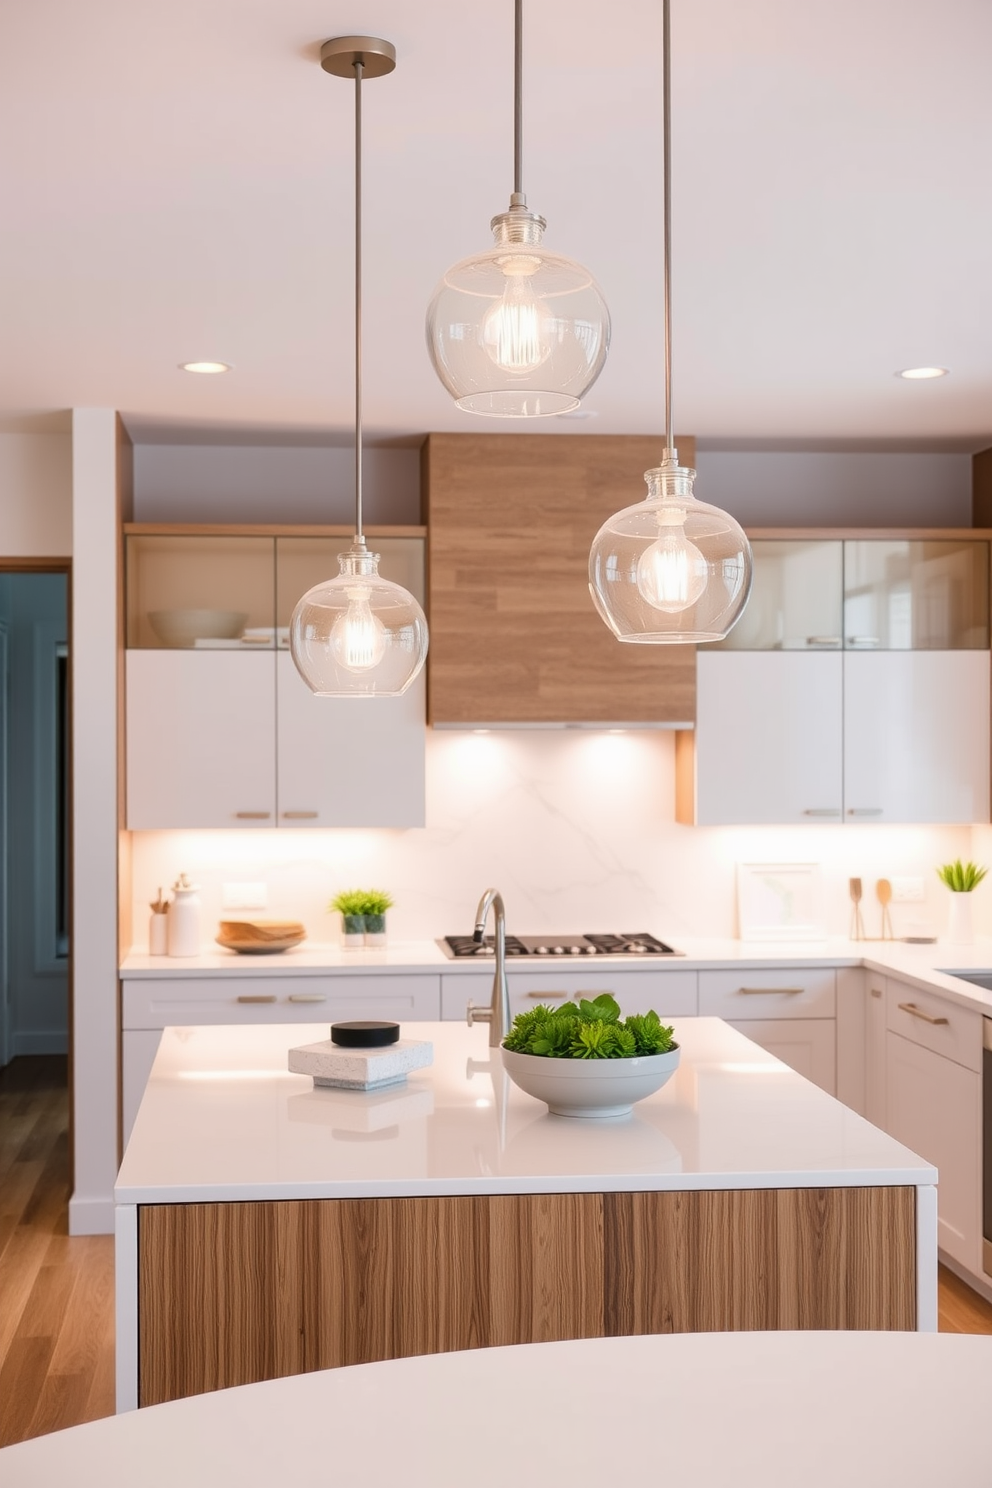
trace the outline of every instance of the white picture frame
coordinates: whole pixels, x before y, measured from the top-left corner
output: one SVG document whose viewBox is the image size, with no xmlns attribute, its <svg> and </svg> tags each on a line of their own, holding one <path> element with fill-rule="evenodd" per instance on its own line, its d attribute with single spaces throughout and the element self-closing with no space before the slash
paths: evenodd
<svg viewBox="0 0 992 1488">
<path fill-rule="evenodd" d="M 820 865 L 816 863 L 739 863 L 737 867 L 737 901 L 739 934 L 741 941 L 812 941 L 826 939 L 826 932 L 821 921 L 821 894 Z"/>
</svg>

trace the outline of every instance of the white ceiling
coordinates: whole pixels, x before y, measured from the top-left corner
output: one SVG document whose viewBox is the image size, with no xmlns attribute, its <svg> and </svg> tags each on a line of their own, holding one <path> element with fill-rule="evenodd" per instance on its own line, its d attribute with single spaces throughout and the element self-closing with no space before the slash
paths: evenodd
<svg viewBox="0 0 992 1488">
<path fill-rule="evenodd" d="M 205 438 L 347 437 L 352 424 L 352 88 L 319 69 L 320 41 L 356 31 L 388 37 L 398 50 L 397 72 L 365 86 L 365 418 L 371 439 L 406 438 L 426 430 L 521 429 L 457 412 L 434 377 L 424 351 L 423 312 L 437 278 L 452 261 L 489 245 L 488 218 L 505 209 L 512 182 L 512 0 L 167 0 L 38 0 L 4 6 L 0 51 L 3 228 L 0 232 L 0 419 L 10 422 L 74 406 L 117 406 L 139 440 L 176 438 L 179 427 Z M 991 0 L 673 0 L 675 425 L 718 445 L 879 443 L 967 450 L 992 444 Z M 598 277 L 613 313 L 614 340 L 605 372 L 585 400 L 586 422 L 540 421 L 534 428 L 613 433 L 662 431 L 660 0 L 525 0 L 525 185 L 531 206 L 548 218 L 547 245 L 583 261 Z M 223 377 L 191 377 L 176 366 L 193 358 L 221 358 L 235 368 Z M 951 368 L 939 382 L 905 383 L 895 370 L 927 362 Z"/>
</svg>

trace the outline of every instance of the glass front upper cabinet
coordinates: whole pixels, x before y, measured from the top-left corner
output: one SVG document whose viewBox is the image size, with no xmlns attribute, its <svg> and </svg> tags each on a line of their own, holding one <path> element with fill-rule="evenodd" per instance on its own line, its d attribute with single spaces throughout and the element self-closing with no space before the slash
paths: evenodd
<svg viewBox="0 0 992 1488">
<path fill-rule="evenodd" d="M 796 540 L 760 539 L 753 541 L 754 575 L 751 595 L 739 623 L 714 649 L 759 650 L 952 650 L 989 648 L 989 543 L 964 537 L 957 539 L 824 539 Z"/>
<path fill-rule="evenodd" d="M 271 537 L 260 536 L 127 534 L 125 541 L 126 587 L 126 646 L 135 648 L 239 649 L 274 647 L 275 573 L 274 542 Z"/>
<path fill-rule="evenodd" d="M 308 589 L 339 574 L 338 555 L 351 547 L 351 529 L 338 535 L 269 535 L 127 533 L 125 539 L 126 591 L 126 644 L 128 648 L 234 649 L 242 651 L 288 647 L 290 621 L 297 601 Z M 423 605 L 425 585 L 425 547 L 423 535 L 368 535 L 368 549 L 381 555 L 380 575 L 407 588 Z"/>
<path fill-rule="evenodd" d="M 750 598 L 738 622 L 725 639 L 706 649 L 769 650 L 810 650 L 841 649 L 843 642 L 843 543 L 838 540 L 757 540 L 753 542 L 753 580 Z"/>
<path fill-rule="evenodd" d="M 989 544 L 981 540 L 848 540 L 844 546 L 844 642 L 847 649 L 912 650 L 989 649 Z"/>
</svg>

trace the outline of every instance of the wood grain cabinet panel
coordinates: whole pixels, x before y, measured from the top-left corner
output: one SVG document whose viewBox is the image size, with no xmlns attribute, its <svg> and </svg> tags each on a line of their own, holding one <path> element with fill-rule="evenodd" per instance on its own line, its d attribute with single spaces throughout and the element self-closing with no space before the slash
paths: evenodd
<svg viewBox="0 0 992 1488">
<path fill-rule="evenodd" d="M 608 515 L 645 498 L 644 471 L 657 465 L 662 453 L 662 438 L 616 436 L 431 434 L 423 447 L 423 495 L 428 532 L 428 592 L 431 647 L 428 665 L 428 719 L 431 724 L 536 723 L 693 723 L 695 716 L 695 648 L 688 646 L 638 646 L 617 642 L 596 613 L 588 589 L 588 555 L 593 538 Z M 677 446 L 684 464 L 694 460 L 694 440 L 680 437 Z"/>
<path fill-rule="evenodd" d="M 474 1347 L 656 1332 L 794 1328 L 911 1329 L 915 1327 L 915 1190 L 908 1188 L 827 1188 L 786 1190 L 549 1194 L 346 1200 L 304 1200 L 146 1206 L 139 1209 L 139 1400 L 141 1405 L 316 1369 Z"/>
</svg>

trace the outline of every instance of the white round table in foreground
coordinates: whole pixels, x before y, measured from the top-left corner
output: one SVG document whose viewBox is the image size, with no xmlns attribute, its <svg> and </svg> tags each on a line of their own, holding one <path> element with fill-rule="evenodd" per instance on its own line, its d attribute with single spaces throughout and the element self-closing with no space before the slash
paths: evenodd
<svg viewBox="0 0 992 1488">
<path fill-rule="evenodd" d="M 767 1333 L 651 1336 L 543 1344 L 427 1356 L 285 1378 L 177 1401 L 63 1431 L 0 1451 L 2 1488 L 133 1488 L 268 1487 L 294 1481 L 352 1488 L 503 1488 L 540 1483 L 541 1488 L 641 1488 L 798 1488 L 988 1488 L 992 1480 L 992 1440 L 988 1427 L 992 1382 L 992 1337 L 906 1333 Z"/>
</svg>

